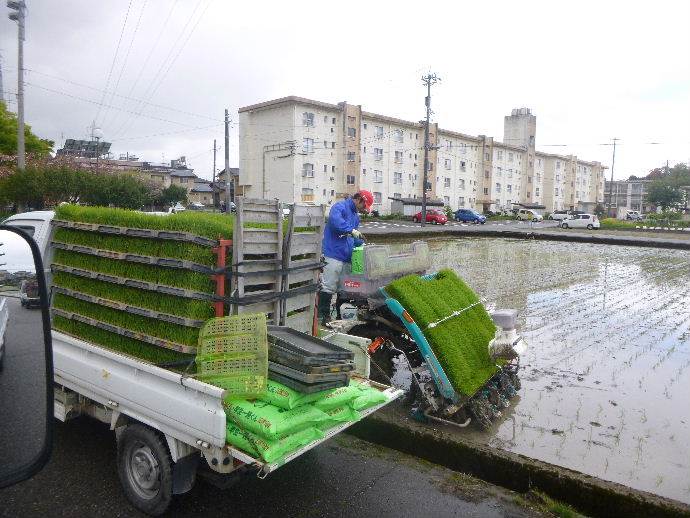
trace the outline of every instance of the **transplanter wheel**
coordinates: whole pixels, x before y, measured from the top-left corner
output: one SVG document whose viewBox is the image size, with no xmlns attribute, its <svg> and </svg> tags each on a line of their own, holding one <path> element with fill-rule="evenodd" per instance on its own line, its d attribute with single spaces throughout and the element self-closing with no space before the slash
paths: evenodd
<svg viewBox="0 0 690 518">
<path fill-rule="evenodd" d="M 521 389 L 521 383 L 517 373 L 511 373 L 509 374 L 510 380 L 515 390 L 518 391 Z"/>
<path fill-rule="evenodd" d="M 486 407 L 482 403 L 479 399 L 474 398 L 468 403 L 468 408 L 475 422 L 479 425 L 482 430 L 486 431 L 490 429 L 491 425 L 491 419 Z"/>
<path fill-rule="evenodd" d="M 498 377 L 498 384 L 500 389 L 504 396 L 508 399 L 512 399 L 516 395 L 516 391 L 512 383 L 509 375 L 505 372 L 501 372 Z"/>
</svg>

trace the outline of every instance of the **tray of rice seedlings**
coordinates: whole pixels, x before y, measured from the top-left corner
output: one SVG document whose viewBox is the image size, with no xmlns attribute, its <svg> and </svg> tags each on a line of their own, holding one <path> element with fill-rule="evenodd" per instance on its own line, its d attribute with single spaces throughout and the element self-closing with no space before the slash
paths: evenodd
<svg viewBox="0 0 690 518">
<path fill-rule="evenodd" d="M 496 363 L 490 359 L 488 345 L 495 335 L 496 328 L 491 318 L 472 289 L 459 278 L 451 269 L 440 270 L 432 279 L 410 274 L 391 283 L 385 289 L 388 294 L 399 301 L 420 327 L 455 390 L 469 397 L 475 394 L 497 371 Z M 459 310 L 464 310 L 456 316 L 448 317 Z"/>
<path fill-rule="evenodd" d="M 199 330 L 205 321 L 214 316 L 215 283 L 211 274 L 216 271 L 216 256 L 213 249 L 220 239 L 232 238 L 233 219 L 226 215 L 194 213 L 163 216 L 118 209 L 64 205 L 57 209 L 53 238 L 54 248 L 52 269 L 55 288 L 52 299 L 54 325 L 57 329 L 87 340 L 97 336 L 97 344 L 155 363 L 184 363 L 196 352 Z"/>
</svg>

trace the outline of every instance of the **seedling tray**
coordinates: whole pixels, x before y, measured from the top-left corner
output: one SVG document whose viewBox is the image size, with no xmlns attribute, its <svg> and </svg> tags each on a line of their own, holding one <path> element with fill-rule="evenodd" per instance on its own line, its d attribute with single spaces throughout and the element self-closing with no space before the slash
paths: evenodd
<svg viewBox="0 0 690 518">
<path fill-rule="evenodd" d="M 346 376 L 343 380 L 325 382 L 321 383 L 307 384 L 269 370 L 268 377 L 270 379 L 278 382 L 301 393 L 308 394 L 343 387 L 348 385 L 349 381 Z"/>
<path fill-rule="evenodd" d="M 354 370 L 354 363 L 348 362 L 329 363 L 324 365 L 304 364 L 294 360 L 295 358 L 302 359 L 299 356 L 271 343 L 268 354 L 269 360 L 287 367 L 310 374 L 349 372 Z"/>
<path fill-rule="evenodd" d="M 331 381 L 346 381 L 350 376 L 346 373 L 325 373 L 311 374 L 269 361 L 268 366 L 269 372 L 274 372 L 298 381 L 309 384 L 326 382 Z"/>
<path fill-rule="evenodd" d="M 354 353 L 344 348 L 290 328 L 282 326 L 268 326 L 268 336 L 269 342 L 302 358 L 301 360 L 291 360 L 295 363 L 306 365 L 322 365 L 332 363 L 340 363 L 344 361 L 354 361 Z"/>
</svg>

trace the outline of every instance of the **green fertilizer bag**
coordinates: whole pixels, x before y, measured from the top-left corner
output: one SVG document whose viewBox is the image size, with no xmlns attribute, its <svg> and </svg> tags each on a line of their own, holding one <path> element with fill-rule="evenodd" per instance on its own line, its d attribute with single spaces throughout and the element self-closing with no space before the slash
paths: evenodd
<svg viewBox="0 0 690 518">
<path fill-rule="evenodd" d="M 260 399 L 277 407 L 283 409 L 288 410 L 296 408 L 322 398 L 333 390 L 330 390 L 308 394 L 300 393 L 278 382 L 272 380 L 268 380 L 266 393 Z"/>
<path fill-rule="evenodd" d="M 387 401 L 389 399 L 382 392 L 372 387 L 361 384 L 356 384 L 360 394 L 352 400 L 350 404 L 354 410 L 360 411 L 378 405 Z"/>
<path fill-rule="evenodd" d="M 322 430 L 325 430 L 342 423 L 359 421 L 361 417 L 358 412 L 348 405 L 343 405 L 345 406 L 337 407 L 324 412 L 329 416 L 329 421 L 323 423 L 318 427 Z"/>
<path fill-rule="evenodd" d="M 232 423 L 228 423 L 226 429 L 226 442 L 253 456 L 259 457 L 266 462 L 271 463 L 282 458 L 296 450 L 316 440 L 323 438 L 323 433 L 319 430 L 315 428 L 308 428 L 275 440 L 268 440 L 250 432 L 242 430 Z"/>
<path fill-rule="evenodd" d="M 349 404 L 352 400 L 361 395 L 357 383 L 351 380 L 348 386 L 335 389 L 314 402 L 313 406 L 318 409 L 325 411 L 345 405 Z"/>
<path fill-rule="evenodd" d="M 309 405 L 289 410 L 279 408 L 263 401 L 233 400 L 235 401 L 226 401 L 226 414 L 229 420 L 236 424 L 244 430 L 249 431 L 269 440 L 275 440 L 287 435 L 297 432 L 306 428 L 317 426 L 330 418 L 322 411 Z"/>
</svg>

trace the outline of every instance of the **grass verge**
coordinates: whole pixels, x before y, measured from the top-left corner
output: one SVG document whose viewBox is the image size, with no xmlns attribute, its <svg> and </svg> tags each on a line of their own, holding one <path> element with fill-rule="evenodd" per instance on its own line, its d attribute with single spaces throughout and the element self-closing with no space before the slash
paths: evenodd
<svg viewBox="0 0 690 518">
<path fill-rule="evenodd" d="M 431 323 L 447 317 L 453 313 L 479 301 L 478 297 L 452 270 L 444 269 L 439 272 L 433 280 L 426 280 L 416 275 L 408 275 L 389 284 L 386 289 L 390 296 L 398 300 L 412 316 L 422 330 L 454 388 L 463 395 L 472 396 L 497 370 L 495 363 L 491 361 L 488 351 L 488 343 L 494 336 L 496 328 L 484 307 L 480 304 L 431 328 L 426 327 Z"/>
</svg>

